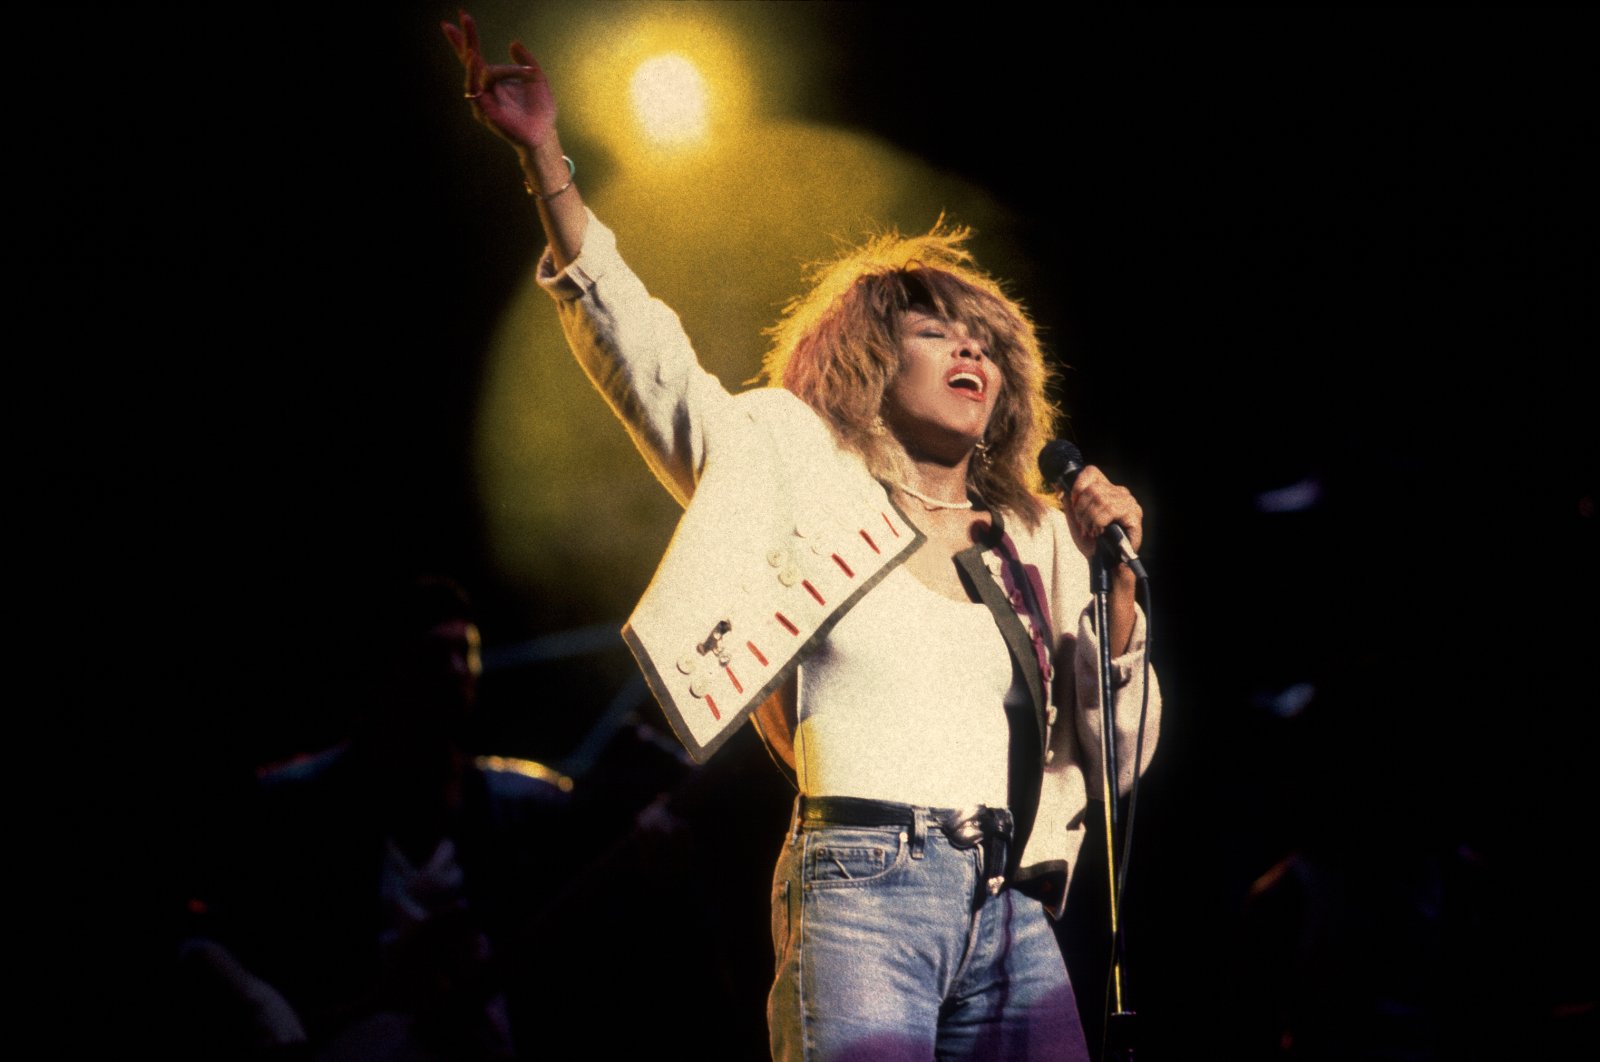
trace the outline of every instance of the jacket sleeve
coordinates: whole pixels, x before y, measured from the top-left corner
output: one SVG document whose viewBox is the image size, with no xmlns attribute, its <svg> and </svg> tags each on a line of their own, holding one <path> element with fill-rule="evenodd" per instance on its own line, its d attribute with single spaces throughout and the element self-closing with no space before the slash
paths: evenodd
<svg viewBox="0 0 1600 1062">
<path fill-rule="evenodd" d="M 1104 792 L 1102 780 L 1103 762 L 1102 718 L 1098 674 L 1099 635 L 1092 624 L 1092 603 L 1080 612 L 1072 650 L 1077 745 L 1086 776 L 1087 796 L 1098 800 Z M 1126 795 L 1135 780 L 1133 767 L 1145 684 L 1143 658 L 1147 633 L 1146 621 L 1142 608 L 1136 610 L 1135 625 L 1129 651 L 1111 661 L 1118 760 L 1117 784 L 1119 794 Z M 1159 736 L 1161 700 L 1159 687 L 1153 668 L 1149 674 L 1150 688 L 1149 707 L 1139 772 L 1148 768 Z"/>
<path fill-rule="evenodd" d="M 537 281 L 555 298 L 564 334 L 581 367 L 622 422 L 651 469 L 678 502 L 687 506 L 705 463 L 709 425 L 725 414 L 732 398 L 716 377 L 702 369 L 675 312 L 652 296 L 619 255 L 614 234 L 590 212 L 582 253 L 565 269 L 557 272 L 548 248 L 538 263 Z"/>
<path fill-rule="evenodd" d="M 1086 561 L 1072 544 L 1063 520 L 1056 538 L 1056 579 L 1053 605 L 1057 627 L 1055 698 L 1063 716 L 1070 710 L 1074 753 L 1084 772 L 1086 796 L 1098 801 L 1103 793 L 1103 743 L 1101 733 L 1102 710 L 1098 677 L 1099 634 L 1094 627 Z M 1144 655 L 1148 625 L 1142 608 L 1136 608 L 1134 629 L 1128 652 L 1112 659 L 1112 691 L 1119 763 L 1117 782 L 1119 793 L 1126 794 L 1134 782 L 1134 764 L 1145 681 Z M 1140 770 L 1147 769 L 1159 740 L 1161 709 L 1160 687 L 1151 669 L 1149 705 Z"/>
</svg>

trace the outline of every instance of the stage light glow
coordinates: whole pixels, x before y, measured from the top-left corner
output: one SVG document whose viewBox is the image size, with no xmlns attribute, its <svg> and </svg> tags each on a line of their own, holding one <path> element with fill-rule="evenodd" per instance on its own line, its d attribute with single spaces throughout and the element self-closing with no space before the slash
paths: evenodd
<svg viewBox="0 0 1600 1062">
<path fill-rule="evenodd" d="M 708 94 L 706 81 L 693 62 L 681 54 L 673 53 L 651 57 L 639 65 L 630 81 L 629 92 L 635 116 L 649 139 L 661 145 L 681 144 L 703 138 L 707 128 Z"/>
<path fill-rule="evenodd" d="M 1321 481 L 1315 477 L 1308 477 L 1287 486 L 1263 492 L 1257 495 L 1256 508 L 1261 513 L 1280 513 L 1305 511 L 1316 507 L 1322 499 L 1323 487 Z"/>
<path fill-rule="evenodd" d="M 479 756 L 475 758 L 475 765 L 479 770 L 509 772 L 549 784 L 564 792 L 571 792 L 574 787 L 573 779 L 537 761 L 513 757 L 491 756 Z"/>
<path fill-rule="evenodd" d="M 1253 706 L 1266 711 L 1279 718 L 1293 718 L 1303 713 L 1315 700 L 1318 689 L 1310 682 L 1298 682 L 1279 690 L 1257 691 L 1251 698 Z"/>
<path fill-rule="evenodd" d="M 593 9 L 592 19 L 571 26 L 574 60 L 561 63 L 567 73 L 564 116 L 572 128 L 581 128 L 605 146 L 622 167 L 649 167 L 661 176 L 674 169 L 702 173 L 721 164 L 714 154 L 735 152 L 752 122 L 758 121 L 758 90 L 754 77 L 761 66 L 752 60 L 750 35 L 739 31 L 712 5 L 603 5 Z"/>
</svg>

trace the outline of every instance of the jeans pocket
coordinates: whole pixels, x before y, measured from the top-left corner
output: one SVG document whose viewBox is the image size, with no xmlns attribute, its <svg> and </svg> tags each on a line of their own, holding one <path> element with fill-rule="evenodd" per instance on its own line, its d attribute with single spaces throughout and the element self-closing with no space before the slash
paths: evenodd
<svg viewBox="0 0 1600 1062">
<path fill-rule="evenodd" d="M 903 833 L 891 831 L 824 829 L 808 837 L 805 872 L 806 887 L 846 887 L 863 885 L 886 876 L 894 871 L 903 858 L 906 845 Z"/>
</svg>

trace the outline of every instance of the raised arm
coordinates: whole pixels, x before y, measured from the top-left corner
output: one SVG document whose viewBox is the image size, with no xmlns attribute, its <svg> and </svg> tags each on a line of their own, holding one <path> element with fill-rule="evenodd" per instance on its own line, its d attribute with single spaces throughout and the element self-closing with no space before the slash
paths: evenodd
<svg viewBox="0 0 1600 1062">
<path fill-rule="evenodd" d="M 534 195 L 550 249 L 539 269 L 539 281 L 556 299 L 563 330 L 580 365 L 620 419 L 653 472 L 680 503 L 687 505 L 704 465 L 709 430 L 730 403 L 722 383 L 701 368 L 674 311 L 650 295 L 617 253 L 615 236 L 587 210 L 562 151 L 556 129 L 556 104 L 548 80 L 532 55 L 520 41 L 511 44 L 512 64 L 488 65 L 482 59 L 476 25 L 464 11 L 458 24 L 440 24 L 465 71 L 465 94 L 476 118 L 512 146 L 520 162 L 528 189 Z"/>
<path fill-rule="evenodd" d="M 507 142 L 517 154 L 529 192 L 537 199 L 539 215 L 558 270 L 579 258 L 589 217 L 574 178 L 564 158 L 556 126 L 557 107 L 548 81 L 539 65 L 519 39 L 510 45 L 511 64 L 486 64 L 482 56 L 475 21 L 462 10 L 459 26 L 446 22 L 440 25 L 465 70 L 464 97 L 470 101 L 474 117 Z"/>
</svg>

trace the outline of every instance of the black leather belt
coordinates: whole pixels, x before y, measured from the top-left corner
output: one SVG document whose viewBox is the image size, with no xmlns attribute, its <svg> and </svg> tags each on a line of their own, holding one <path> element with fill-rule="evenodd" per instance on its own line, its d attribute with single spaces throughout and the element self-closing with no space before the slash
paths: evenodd
<svg viewBox="0 0 1600 1062">
<path fill-rule="evenodd" d="M 960 849 L 976 849 L 979 856 L 979 882 L 991 896 L 1005 886 L 1005 871 L 1015 824 L 1009 809 L 976 805 L 959 809 L 928 808 L 924 809 L 928 822 L 938 825 L 953 847 Z M 802 797 L 799 801 L 799 822 L 801 826 L 914 827 L 917 808 L 910 805 L 864 798 L 834 796 Z"/>
</svg>

